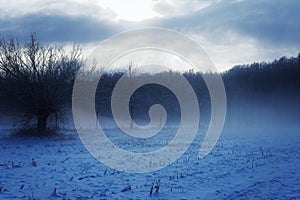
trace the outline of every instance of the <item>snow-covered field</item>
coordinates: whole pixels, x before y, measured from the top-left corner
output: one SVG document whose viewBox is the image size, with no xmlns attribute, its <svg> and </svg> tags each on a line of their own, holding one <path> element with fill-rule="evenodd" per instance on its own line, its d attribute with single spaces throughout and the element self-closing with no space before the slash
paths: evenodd
<svg viewBox="0 0 300 200">
<path fill-rule="evenodd" d="M 262 135 L 253 134 L 233 135 L 224 133 L 211 153 L 202 160 L 197 159 L 201 141 L 199 136 L 184 155 L 174 163 L 163 169 L 155 172 L 139 174 L 120 172 L 109 168 L 92 157 L 85 148 L 74 130 L 65 131 L 63 136 L 36 138 L 13 136 L 8 136 L 9 130 L 2 130 L 0 142 L 1 155 L 0 160 L 0 199 L 300 199 L 300 137 L 293 134 L 284 134 L 274 137 L 270 134 Z M 146 148 L 152 148 L 165 142 L 160 139 L 152 145 L 138 144 L 132 140 L 118 136 L 112 136 L 112 140 L 125 148 L 134 149 L 139 147 Z M 106 131 L 112 133 L 117 130 L 111 129 Z"/>
</svg>

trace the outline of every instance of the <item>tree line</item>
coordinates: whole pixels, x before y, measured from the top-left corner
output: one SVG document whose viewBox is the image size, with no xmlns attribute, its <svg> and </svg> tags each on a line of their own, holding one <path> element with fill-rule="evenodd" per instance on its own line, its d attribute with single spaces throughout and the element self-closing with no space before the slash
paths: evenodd
<svg viewBox="0 0 300 200">
<path fill-rule="evenodd" d="M 49 117 L 54 116 L 57 121 L 66 111 L 71 110 L 72 92 L 75 77 L 78 71 L 85 63 L 82 57 L 80 48 L 75 44 L 71 50 L 56 46 L 43 45 L 38 42 L 36 35 L 32 34 L 29 41 L 22 44 L 13 38 L 0 40 L 0 92 L 1 96 L 0 107 L 2 113 L 21 115 L 26 121 L 35 124 L 35 134 L 42 135 L 47 132 Z M 278 110 L 277 114 L 287 116 L 294 120 L 300 119 L 300 52 L 297 57 L 288 58 L 284 57 L 269 63 L 263 62 L 236 66 L 225 72 L 221 73 L 225 86 L 228 104 L 227 111 L 227 121 L 240 123 L 257 118 L 263 120 L 262 113 L 269 114 Z M 168 88 L 155 84 L 147 84 L 135 91 L 130 100 L 129 107 L 130 113 L 133 119 L 147 119 L 150 106 L 154 104 L 162 104 L 168 113 L 168 120 L 178 120 L 180 113 L 180 109 L 177 98 Z M 168 76 L 176 76 L 179 72 L 187 79 L 193 88 L 198 98 L 201 112 L 201 118 L 205 121 L 209 121 L 210 113 L 210 95 L 200 72 L 180 72 L 171 71 L 155 74 L 136 74 L 130 77 L 133 81 L 139 81 L 148 76 L 157 76 L 162 79 Z M 100 79 L 95 97 L 97 114 L 111 117 L 111 98 L 112 92 L 117 82 L 126 72 L 115 71 L 113 72 L 104 72 Z M 97 76 L 98 70 L 92 70 L 86 73 L 91 77 L 93 73 Z M 82 79 L 82 83 L 95 80 L 91 79 Z M 127 69 L 131 73 L 131 64 Z"/>
</svg>

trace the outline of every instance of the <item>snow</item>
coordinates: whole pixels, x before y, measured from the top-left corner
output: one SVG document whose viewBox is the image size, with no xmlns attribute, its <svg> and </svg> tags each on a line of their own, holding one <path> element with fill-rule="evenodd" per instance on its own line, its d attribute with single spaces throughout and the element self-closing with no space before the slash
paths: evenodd
<svg viewBox="0 0 300 200">
<path fill-rule="evenodd" d="M 201 132 L 186 153 L 174 163 L 158 171 L 140 174 L 120 172 L 109 168 L 95 159 L 84 147 L 75 130 L 65 129 L 62 135 L 51 137 L 22 137 L 9 134 L 9 129 L 2 129 L 0 141 L 1 154 L 0 159 L 0 199 L 223 199 L 300 199 L 300 139 L 298 134 L 283 134 L 274 136 L 270 133 L 265 135 L 251 134 L 230 134 L 225 130 L 212 152 L 202 160 L 197 159 L 199 149 L 201 145 Z M 167 142 L 174 129 L 170 128 L 165 129 L 167 139 L 163 141 L 160 137 L 150 143 L 138 144 L 133 139 L 117 134 L 118 129 L 110 128 L 106 130 L 112 140 L 126 149 L 131 149 L 135 151 L 141 147 L 141 151 L 152 150 Z"/>
</svg>

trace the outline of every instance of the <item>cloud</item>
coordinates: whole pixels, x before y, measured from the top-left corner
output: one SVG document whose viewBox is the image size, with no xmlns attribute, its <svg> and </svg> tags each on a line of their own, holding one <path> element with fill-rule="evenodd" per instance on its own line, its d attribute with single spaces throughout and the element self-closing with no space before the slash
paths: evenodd
<svg viewBox="0 0 300 200">
<path fill-rule="evenodd" d="M 265 0 L 258 0 L 254 1 L 219 1 L 205 8 L 182 16 L 170 17 L 166 17 L 161 19 L 156 22 L 157 25 L 190 32 L 196 32 L 207 35 L 210 40 L 222 40 L 223 35 L 225 32 L 235 32 L 242 35 L 254 38 L 264 43 L 277 45 L 284 44 L 295 45 L 299 46 L 300 42 L 300 24 L 298 20 L 300 17 L 300 5 L 297 0 L 282 1 L 278 0 L 269 1 Z M 226 38 L 222 41 L 225 42 Z"/>
<path fill-rule="evenodd" d="M 120 31 L 116 23 L 109 21 L 100 20 L 84 16 L 56 15 L 49 15 L 41 13 L 36 13 L 32 14 L 28 14 L 20 17 L 7 18 L 0 21 L 1 26 L 0 31 L 0 35 L 6 37 L 11 36 L 15 36 L 21 39 L 28 39 L 30 32 L 36 32 L 40 40 L 46 42 L 75 42 L 82 43 L 86 42 L 99 41 L 104 39 Z"/>
<path fill-rule="evenodd" d="M 226 8 L 219 11 L 222 11 L 218 19 L 222 22 L 220 18 L 226 18 L 226 16 L 230 16 L 231 19 L 228 21 L 223 21 L 225 25 L 241 34 L 253 37 L 264 43 L 272 45 L 294 45 L 299 46 L 300 42 L 300 24 L 298 20 L 300 17 L 300 3 L 296 0 L 283 1 L 277 0 L 270 1 L 262 0 L 258 0 L 256 1 L 246 1 L 240 2 L 230 5 Z M 229 13 L 230 10 L 235 12 Z M 235 18 L 232 13 L 236 14 Z"/>
<path fill-rule="evenodd" d="M 246 0 L 242 1 L 232 0 L 215 1 L 201 9 L 195 10 L 187 6 L 181 9 L 183 14 L 171 15 L 176 7 L 171 4 L 164 5 L 162 1 L 156 0 L 161 3 L 161 9 L 166 13 L 164 17 L 146 20 L 140 24 L 149 24 L 156 26 L 174 29 L 183 32 L 202 45 L 212 58 L 216 65 L 221 66 L 222 70 L 231 67 L 236 64 L 247 63 L 257 61 L 268 61 L 284 55 L 289 56 L 294 56 L 299 52 L 300 46 L 300 24 L 297 19 L 300 19 L 300 5 L 297 0 L 282 1 L 278 0 L 269 1 L 265 0 L 258 0 L 254 1 Z"/>
<path fill-rule="evenodd" d="M 28 1 L 20 0 L 16 4 L 12 4 L 10 0 L 2 0 L 0 7 L 0 36 L 7 36 L 12 35 L 27 39 L 30 33 L 34 31 L 42 41 L 51 42 L 77 42 L 83 44 L 98 42 L 118 32 L 135 28 L 149 26 L 155 26 L 174 29 L 186 34 L 194 39 L 204 47 L 216 63 L 224 69 L 236 64 L 257 61 L 270 60 L 284 55 L 289 56 L 298 54 L 300 47 L 300 25 L 298 21 L 300 17 L 300 5 L 297 0 L 289 0 L 285 1 L 277 0 L 258 0 L 254 1 L 246 0 L 148 0 L 146 5 L 153 5 L 152 9 L 141 7 L 139 11 L 147 10 L 151 14 L 142 16 L 135 14 L 135 20 L 139 16 L 145 20 L 135 21 L 130 21 L 120 16 L 132 17 L 130 12 L 135 12 L 116 1 L 102 1 L 112 3 L 101 4 L 96 0 L 68 0 L 64 1 L 54 0 L 32 0 Z M 135 9 L 139 9 L 138 4 Z M 144 19 L 144 17 L 152 17 Z"/>
<path fill-rule="evenodd" d="M 100 20 L 108 19 L 112 20 L 118 16 L 112 9 L 108 8 L 103 8 L 97 0 L 66 0 L 62 1 L 58 0 L 42 0 L 44 1 L 36 0 L 18 0 L 17 3 L 14 3 L 10 0 L 2 0 L 0 6 L 1 12 L 4 17 L 19 17 L 24 16 L 29 14 L 40 13 L 46 15 L 56 15 L 83 16 L 87 16 L 91 18 L 102 19 Z"/>
<path fill-rule="evenodd" d="M 24 0 L 18 0 L 18 2 L 14 4 L 9 0 L 2 0 L 0 7 L 0 36 L 5 37 L 14 36 L 19 38 L 22 40 L 28 38 L 31 32 L 36 32 L 40 40 L 46 42 L 75 42 L 82 43 L 102 40 L 107 37 L 120 31 L 115 21 L 116 15 L 111 9 L 101 7 L 96 0 L 67 0 L 63 1 L 55 0 L 46 0 L 42 1 L 36 0 L 32 0 L 28 1 Z"/>
<path fill-rule="evenodd" d="M 216 1 L 214 0 L 209 0 L 211 1 L 203 0 L 153 0 L 153 10 L 155 11 L 162 16 L 166 16 L 170 17 L 186 15 L 191 13 L 202 9 L 214 3 Z"/>
</svg>

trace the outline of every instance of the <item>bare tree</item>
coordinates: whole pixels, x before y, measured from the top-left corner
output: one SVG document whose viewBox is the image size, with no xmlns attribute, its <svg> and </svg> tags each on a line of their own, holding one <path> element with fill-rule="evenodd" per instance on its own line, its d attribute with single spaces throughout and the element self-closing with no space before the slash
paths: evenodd
<svg viewBox="0 0 300 200">
<path fill-rule="evenodd" d="M 10 105 L 14 107 L 18 111 L 23 113 L 32 118 L 35 117 L 37 122 L 37 134 L 44 134 L 47 127 L 47 121 L 50 115 L 54 115 L 57 116 L 65 105 L 71 100 L 71 96 L 74 78 L 82 63 L 80 59 L 81 53 L 79 47 L 74 45 L 72 50 L 67 53 L 65 49 L 54 46 L 44 46 L 39 43 L 36 38 L 36 36 L 33 32 L 28 42 L 22 45 L 16 39 L 12 38 L 6 41 L 4 38 L 0 39 L 0 76 L 2 84 L 5 86 L 7 97 L 8 95 Z"/>
</svg>

